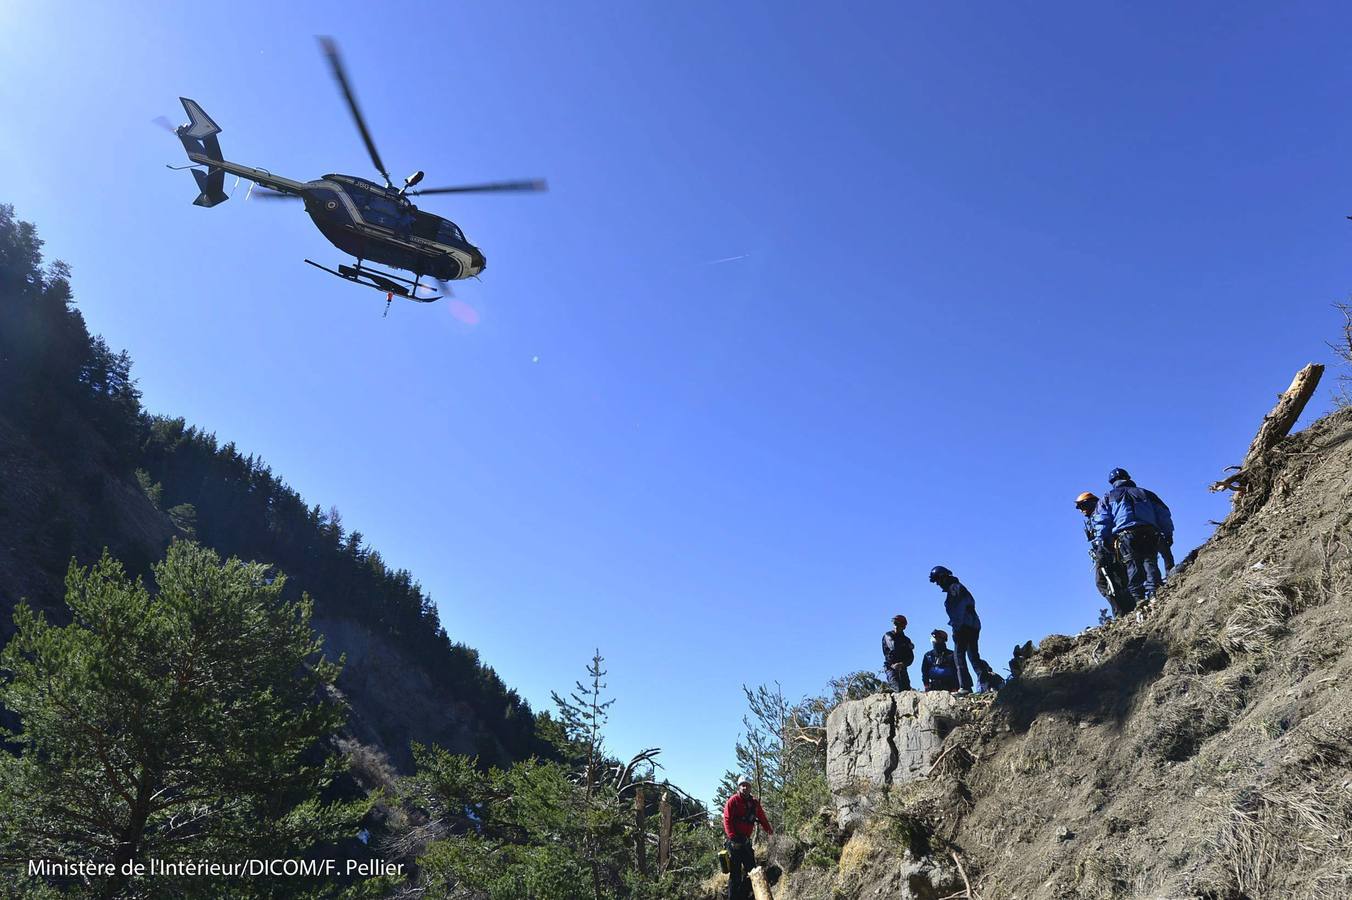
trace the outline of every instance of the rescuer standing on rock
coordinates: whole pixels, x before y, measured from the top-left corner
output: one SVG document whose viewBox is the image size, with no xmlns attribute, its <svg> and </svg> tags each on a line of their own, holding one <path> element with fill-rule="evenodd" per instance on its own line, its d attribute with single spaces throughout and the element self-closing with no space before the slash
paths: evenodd
<svg viewBox="0 0 1352 900">
<path fill-rule="evenodd" d="M 924 655 L 922 662 L 922 679 L 926 691 L 944 690 L 955 691 L 959 688 L 956 662 L 953 652 L 947 646 L 947 633 L 941 629 L 935 629 L 931 634 L 933 648 Z"/>
<path fill-rule="evenodd" d="M 1121 561 L 1113 549 L 1099 543 L 1096 538 L 1094 515 L 1100 499 L 1091 492 L 1084 492 L 1077 496 L 1075 506 L 1084 516 L 1084 532 L 1089 545 L 1089 555 L 1093 561 L 1096 587 L 1110 605 L 1114 616 L 1118 618 L 1134 609 L 1135 601 L 1129 593 L 1125 571 Z"/>
<path fill-rule="evenodd" d="M 729 900 L 752 900 L 752 887 L 748 874 L 756 865 L 752 841 L 757 822 L 768 835 L 775 833 L 766 817 L 761 803 L 751 794 L 751 781 L 743 779 L 739 784 L 737 792 L 728 799 L 723 812 L 723 823 L 727 838 L 726 847 L 729 854 Z"/>
<path fill-rule="evenodd" d="M 909 678 L 908 667 L 914 660 L 914 643 L 903 633 L 908 621 L 904 615 L 899 614 L 893 617 L 893 629 L 882 636 L 882 649 L 887 680 L 893 691 L 907 691 L 912 689 Z"/>
<path fill-rule="evenodd" d="M 1126 567 L 1128 591 L 1138 606 L 1152 598 L 1162 582 L 1157 559 L 1161 539 L 1172 546 L 1174 527 L 1169 509 L 1157 495 L 1136 485 L 1125 469 L 1115 468 L 1108 474 L 1112 489 L 1100 501 L 1094 515 L 1095 542 L 1099 548 L 1115 548 Z"/>
<path fill-rule="evenodd" d="M 945 593 L 945 606 L 953 632 L 954 654 L 957 664 L 959 683 L 959 694 L 972 694 L 972 675 L 967 664 L 976 669 L 981 663 L 978 646 L 981 624 L 976 612 L 974 599 L 969 590 L 946 567 L 936 566 L 931 571 L 929 580 L 939 586 Z"/>
</svg>

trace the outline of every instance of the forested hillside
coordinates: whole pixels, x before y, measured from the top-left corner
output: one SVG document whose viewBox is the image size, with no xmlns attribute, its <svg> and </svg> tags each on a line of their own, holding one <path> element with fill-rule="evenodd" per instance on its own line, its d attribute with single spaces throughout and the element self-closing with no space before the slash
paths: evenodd
<svg viewBox="0 0 1352 900">
<path fill-rule="evenodd" d="M 60 262 L 43 263 L 42 244 L 33 225 L 16 219 L 12 207 L 0 205 L 0 470 L 0 645 L 12 635 L 14 605 L 23 598 L 57 622 L 68 614 L 62 601 L 64 573 L 72 559 L 88 565 L 107 547 L 134 575 L 147 576 L 173 537 L 193 537 L 224 555 L 267 562 L 286 574 L 289 597 L 307 592 L 314 598 L 316 623 L 331 654 L 346 653 L 348 662 L 338 683 L 353 708 L 352 728 L 357 737 L 381 747 L 401 769 L 411 765 L 410 741 L 434 744 L 503 764 L 541 751 L 532 710 L 472 649 L 454 641 L 441 625 L 431 599 L 408 571 L 392 567 L 354 531 L 345 530 L 338 515 L 306 502 L 260 460 L 176 418 L 152 415 L 143 410 L 127 352 L 115 352 L 88 330 L 72 292 L 69 267 Z"/>
</svg>

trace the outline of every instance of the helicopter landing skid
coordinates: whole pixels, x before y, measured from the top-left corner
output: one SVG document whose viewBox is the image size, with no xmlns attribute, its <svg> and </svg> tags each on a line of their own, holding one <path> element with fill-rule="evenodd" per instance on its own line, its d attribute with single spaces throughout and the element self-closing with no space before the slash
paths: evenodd
<svg viewBox="0 0 1352 900">
<path fill-rule="evenodd" d="M 386 313 L 394 295 L 420 303 L 431 303 L 442 298 L 442 293 L 424 297 L 417 296 L 416 291 L 422 286 L 419 279 L 408 279 L 401 276 L 364 267 L 359 263 L 355 266 L 340 264 L 336 270 L 327 267 L 306 258 L 306 263 L 350 282 L 375 289 L 385 293 L 387 302 Z"/>
</svg>

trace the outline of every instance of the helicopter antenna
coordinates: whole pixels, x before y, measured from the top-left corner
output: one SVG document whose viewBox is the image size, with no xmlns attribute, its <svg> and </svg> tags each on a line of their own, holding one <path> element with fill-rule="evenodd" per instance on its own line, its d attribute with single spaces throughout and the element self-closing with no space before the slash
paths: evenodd
<svg viewBox="0 0 1352 900">
<path fill-rule="evenodd" d="M 388 188 L 394 187 L 392 181 L 379 155 L 358 105 L 350 84 L 336 43 L 331 37 L 321 36 L 319 40 L 323 51 L 330 65 L 335 79 L 338 83 L 355 121 L 372 162 L 383 178 Z"/>
</svg>

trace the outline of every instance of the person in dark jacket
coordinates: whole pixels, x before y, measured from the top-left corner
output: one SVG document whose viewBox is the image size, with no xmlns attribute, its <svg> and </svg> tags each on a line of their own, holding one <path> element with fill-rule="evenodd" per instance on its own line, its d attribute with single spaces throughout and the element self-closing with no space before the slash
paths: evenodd
<svg viewBox="0 0 1352 900">
<path fill-rule="evenodd" d="M 1075 506 L 1084 516 L 1084 533 L 1089 546 L 1089 553 L 1094 566 L 1096 587 L 1109 604 L 1114 616 L 1119 618 L 1134 608 L 1135 602 L 1129 592 L 1125 568 L 1115 552 L 1110 548 L 1101 546 L 1097 541 L 1094 517 L 1100 498 L 1090 492 L 1084 492 L 1077 496 Z"/>
<path fill-rule="evenodd" d="M 972 693 L 973 680 L 968 664 L 975 668 L 981 661 L 978 648 L 978 643 L 981 624 L 976 612 L 974 599 L 969 591 L 946 567 L 936 566 L 931 571 L 929 580 L 945 592 L 945 606 L 953 633 L 954 649 L 959 679 L 959 695 Z"/>
<path fill-rule="evenodd" d="M 756 865 L 752 841 L 757 822 L 767 834 L 775 834 L 759 800 L 752 795 L 750 781 L 744 779 L 739 783 L 738 790 L 727 800 L 723 813 L 723 823 L 727 839 L 726 848 L 729 854 L 729 900 L 752 900 L 752 887 L 748 874 Z"/>
<path fill-rule="evenodd" d="M 1172 550 L 1173 534 L 1166 535 L 1161 533 L 1159 537 L 1159 541 L 1158 545 L 1159 555 L 1162 561 L 1161 580 L 1166 580 L 1175 567 L 1175 561 Z"/>
<path fill-rule="evenodd" d="M 893 617 L 893 629 L 882 636 L 882 649 L 887 680 L 893 691 L 907 691 L 912 689 L 907 668 L 914 662 L 914 644 L 904 633 L 907 623 L 906 617 L 899 614 Z"/>
<path fill-rule="evenodd" d="M 947 633 L 941 629 L 936 629 L 931 634 L 933 648 L 924 655 L 922 662 L 922 679 L 926 691 L 946 690 L 951 691 L 958 690 L 957 664 L 953 652 L 947 646 Z"/>
<path fill-rule="evenodd" d="M 1161 582 L 1157 557 L 1161 538 L 1171 545 L 1174 529 L 1169 509 L 1157 495 L 1136 485 L 1125 469 L 1115 468 L 1108 474 L 1112 488 L 1100 501 L 1094 513 L 1095 547 L 1103 551 L 1113 547 L 1126 565 L 1129 592 L 1137 606 L 1153 598 Z"/>
<path fill-rule="evenodd" d="M 1006 684 L 1004 677 L 995 672 L 988 663 L 983 660 L 977 666 L 977 680 L 982 692 L 997 692 Z"/>
</svg>

